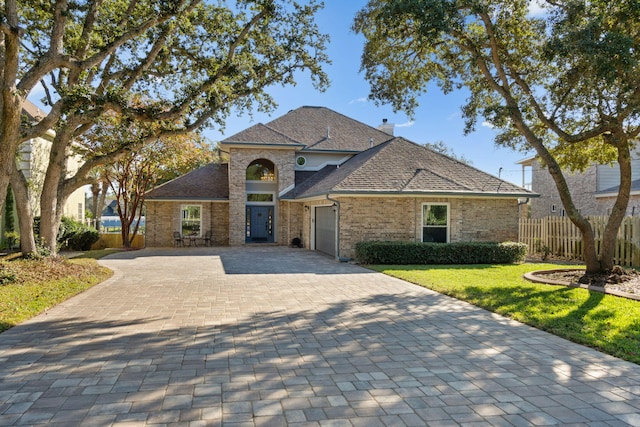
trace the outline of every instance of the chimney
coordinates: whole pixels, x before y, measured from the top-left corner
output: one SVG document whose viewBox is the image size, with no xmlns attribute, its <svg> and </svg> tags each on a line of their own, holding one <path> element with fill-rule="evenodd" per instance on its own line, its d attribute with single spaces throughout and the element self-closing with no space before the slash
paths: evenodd
<svg viewBox="0 0 640 427">
<path fill-rule="evenodd" d="M 382 120 L 382 124 L 378 126 L 378 130 L 380 130 L 392 136 L 394 135 L 394 124 L 390 123 L 388 123 L 388 119 L 384 118 Z"/>
</svg>

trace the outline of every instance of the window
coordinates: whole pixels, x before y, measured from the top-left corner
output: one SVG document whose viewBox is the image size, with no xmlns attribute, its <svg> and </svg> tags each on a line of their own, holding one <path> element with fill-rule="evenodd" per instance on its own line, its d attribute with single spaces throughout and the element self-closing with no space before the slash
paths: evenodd
<svg viewBox="0 0 640 427">
<path fill-rule="evenodd" d="M 449 207 L 448 204 L 423 204 L 423 222 L 422 241 L 426 242 L 447 243 L 449 239 L 448 227 L 449 223 L 448 211 Z"/>
<path fill-rule="evenodd" d="M 273 202 L 274 197 L 273 193 L 248 193 L 247 196 L 247 202 Z"/>
<path fill-rule="evenodd" d="M 181 232 L 183 236 L 190 236 L 188 235 L 201 236 L 201 206 L 197 205 L 186 205 L 182 206 L 181 213 Z"/>
<path fill-rule="evenodd" d="M 275 181 L 275 168 L 274 163 L 270 161 L 265 159 L 258 159 L 250 163 L 246 170 L 246 181 L 256 181 L 271 182 Z"/>
<path fill-rule="evenodd" d="M 296 161 L 299 166 L 304 166 L 306 163 L 306 158 L 302 156 L 298 156 L 300 157 L 297 157 Z"/>
</svg>

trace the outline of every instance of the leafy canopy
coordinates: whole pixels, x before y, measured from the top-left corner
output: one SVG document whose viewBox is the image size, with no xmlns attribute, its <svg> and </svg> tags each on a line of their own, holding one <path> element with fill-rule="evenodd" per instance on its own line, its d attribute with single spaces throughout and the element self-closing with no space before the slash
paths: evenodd
<svg viewBox="0 0 640 427">
<path fill-rule="evenodd" d="M 577 0 L 541 2 L 543 12 L 534 16 L 529 11 L 529 0 L 370 0 L 354 21 L 354 29 L 366 37 L 362 60 L 362 69 L 371 85 L 371 98 L 379 102 L 389 102 L 397 110 L 414 113 L 420 95 L 426 92 L 429 83 L 435 82 L 445 93 L 466 86 L 470 94 L 462 110 L 466 121 L 466 132 L 472 131 L 481 115 L 499 130 L 497 143 L 518 149 L 530 149 L 532 140 L 536 139 L 565 166 L 575 169 L 585 169 L 592 161 L 609 162 L 616 159 L 617 148 L 627 149 L 640 130 L 640 1 Z"/>
</svg>

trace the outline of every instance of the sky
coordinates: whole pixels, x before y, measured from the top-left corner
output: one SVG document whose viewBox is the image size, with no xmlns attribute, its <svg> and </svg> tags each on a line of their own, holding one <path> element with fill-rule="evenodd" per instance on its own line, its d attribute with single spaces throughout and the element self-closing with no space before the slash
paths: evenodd
<svg viewBox="0 0 640 427">
<path fill-rule="evenodd" d="M 468 94 L 462 89 L 445 95 L 433 84 L 426 93 L 420 96 L 418 106 L 411 121 L 404 113 L 394 113 L 390 105 L 378 105 L 367 99 L 370 89 L 369 85 L 360 71 L 360 59 L 364 43 L 363 36 L 355 34 L 351 29 L 355 14 L 366 5 L 367 0 L 325 0 L 325 7 L 316 14 L 316 21 L 321 32 L 330 35 L 330 41 L 327 46 L 327 53 L 332 63 L 323 67 L 332 84 L 324 93 L 315 89 L 308 74 L 300 73 L 296 86 L 274 87 L 267 90 L 274 98 L 278 106 L 270 115 L 254 111 L 252 118 L 247 114 L 229 117 L 223 132 L 216 128 L 203 128 L 203 135 L 213 143 L 222 140 L 258 123 L 266 123 L 302 106 L 322 106 L 374 127 L 380 125 L 384 119 L 395 126 L 394 134 L 419 144 L 443 142 L 455 156 L 463 158 L 476 168 L 493 175 L 519 185 L 523 184 L 522 168 L 515 163 L 532 155 L 496 145 L 493 141 L 497 133 L 479 119 L 475 131 L 468 135 L 464 135 L 464 122 L 460 113 Z M 36 105 L 43 107 L 38 99 L 42 97 L 42 93 L 33 93 L 29 97 Z M 531 0 L 530 10 L 533 15 L 540 12 L 535 0 Z"/>
<path fill-rule="evenodd" d="M 316 20 L 321 32 L 329 34 L 330 40 L 326 49 L 332 64 L 324 68 L 331 81 L 330 86 L 324 93 L 314 89 L 308 75 L 301 74 L 295 87 L 279 87 L 269 90 L 279 107 L 269 115 L 255 112 L 252 119 L 247 115 L 228 118 L 224 134 L 212 128 L 204 130 L 203 134 L 212 141 L 219 141 L 258 123 L 266 123 L 285 114 L 291 110 L 303 106 L 323 106 L 374 127 L 378 126 L 384 118 L 395 125 L 395 136 L 400 136 L 419 144 L 442 142 L 458 157 L 463 157 L 478 169 L 522 186 L 522 169 L 516 162 L 525 158 L 528 154 L 497 146 L 494 142 L 496 133 L 479 119 L 475 132 L 465 136 L 461 109 L 468 95 L 463 90 L 444 95 L 435 85 L 419 98 L 420 105 L 415 112 L 413 122 L 404 113 L 394 113 L 390 105 L 376 106 L 373 101 L 367 100 L 369 85 L 360 71 L 360 59 L 364 43 L 363 36 L 355 34 L 351 28 L 356 13 L 365 6 L 367 0 L 325 0 L 325 8 L 317 13 Z"/>
</svg>

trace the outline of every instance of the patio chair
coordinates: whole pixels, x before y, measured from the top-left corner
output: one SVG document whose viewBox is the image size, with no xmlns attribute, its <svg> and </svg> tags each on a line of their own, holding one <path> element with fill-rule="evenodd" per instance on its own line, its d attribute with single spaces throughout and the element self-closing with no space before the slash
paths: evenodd
<svg viewBox="0 0 640 427">
<path fill-rule="evenodd" d="M 184 246 L 184 240 L 181 234 L 182 233 L 175 231 L 177 232 L 173 232 L 174 246 L 174 247 L 183 246 Z"/>
<path fill-rule="evenodd" d="M 208 230 L 205 234 L 203 238 L 203 243 L 204 241 L 205 246 L 211 246 L 212 244 L 212 231 L 210 230 Z"/>
</svg>

